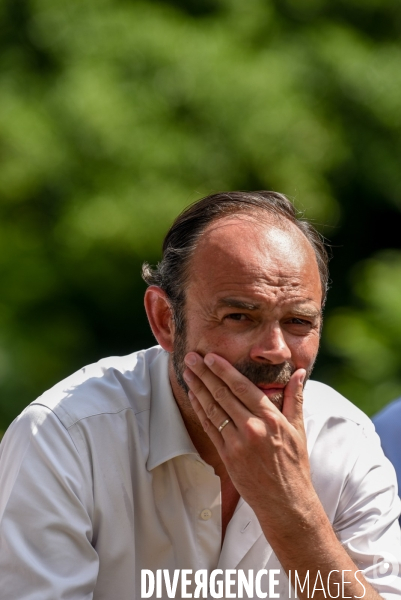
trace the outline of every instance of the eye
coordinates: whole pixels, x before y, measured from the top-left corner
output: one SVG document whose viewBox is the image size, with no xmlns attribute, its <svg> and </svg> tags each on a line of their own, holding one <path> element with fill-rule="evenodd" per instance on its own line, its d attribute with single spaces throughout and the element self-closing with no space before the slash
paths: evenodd
<svg viewBox="0 0 401 600">
<path fill-rule="evenodd" d="M 292 317 L 294 318 L 289 318 L 286 322 L 288 329 L 295 334 L 303 334 L 307 333 L 314 328 L 314 322 L 308 319 L 304 319 L 300 317 Z"/>
<path fill-rule="evenodd" d="M 289 323 L 296 325 L 300 325 L 309 326 L 311 325 L 311 322 L 305 319 L 297 318 L 294 318 L 290 319 Z"/>
<path fill-rule="evenodd" d="M 231 313 L 227 315 L 226 314 L 225 319 L 227 319 L 237 321 L 244 321 L 248 320 L 249 317 L 246 314 L 242 313 Z"/>
</svg>

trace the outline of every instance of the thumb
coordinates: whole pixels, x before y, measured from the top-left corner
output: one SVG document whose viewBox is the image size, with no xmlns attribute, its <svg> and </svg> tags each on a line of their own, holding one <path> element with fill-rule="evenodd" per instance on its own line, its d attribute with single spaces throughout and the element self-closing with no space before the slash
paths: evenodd
<svg viewBox="0 0 401 600">
<path fill-rule="evenodd" d="M 300 425 L 303 427 L 303 385 L 306 375 L 305 369 L 299 369 L 293 373 L 286 387 L 284 392 L 283 407 L 282 412 L 289 422 L 296 427 Z"/>
</svg>

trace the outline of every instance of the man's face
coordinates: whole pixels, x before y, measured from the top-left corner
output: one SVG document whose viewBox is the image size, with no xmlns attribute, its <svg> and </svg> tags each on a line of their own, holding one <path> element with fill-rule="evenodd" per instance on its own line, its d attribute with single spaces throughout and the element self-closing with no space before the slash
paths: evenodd
<svg viewBox="0 0 401 600">
<path fill-rule="evenodd" d="M 182 377 L 185 354 L 191 350 L 203 355 L 213 352 L 224 357 L 255 384 L 281 409 L 284 389 L 292 373 L 299 368 L 305 368 L 309 377 L 318 350 L 321 321 L 321 284 L 314 251 L 305 237 L 294 224 L 246 215 L 238 217 L 227 217 L 211 224 L 205 232 L 191 260 L 189 285 L 186 291 L 185 331 L 176 336 L 173 357 L 175 376 L 179 385 L 186 390 L 186 385 Z"/>
</svg>

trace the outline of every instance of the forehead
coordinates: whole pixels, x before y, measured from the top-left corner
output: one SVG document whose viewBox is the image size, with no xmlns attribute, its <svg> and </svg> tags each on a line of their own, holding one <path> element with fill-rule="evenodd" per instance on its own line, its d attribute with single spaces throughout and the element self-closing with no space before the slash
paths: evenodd
<svg viewBox="0 0 401 600">
<path fill-rule="evenodd" d="M 315 253 L 310 243 L 298 227 L 286 219 L 279 219 L 266 215 L 243 215 L 225 217 L 212 223 L 203 233 L 191 260 L 189 278 L 189 288 L 197 287 L 201 289 L 203 294 L 207 293 L 216 296 L 216 301 L 226 293 L 248 291 L 264 293 L 268 289 L 274 289 L 276 293 L 288 294 L 289 290 L 298 294 L 318 296 L 321 301 L 321 283 Z"/>
</svg>

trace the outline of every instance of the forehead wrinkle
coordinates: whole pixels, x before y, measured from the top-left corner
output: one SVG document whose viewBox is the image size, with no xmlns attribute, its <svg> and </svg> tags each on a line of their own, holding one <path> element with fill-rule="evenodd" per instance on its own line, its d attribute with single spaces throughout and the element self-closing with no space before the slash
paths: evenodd
<svg viewBox="0 0 401 600">
<path fill-rule="evenodd" d="M 215 291 L 215 295 L 208 300 L 209 307 L 216 309 L 229 307 L 253 311 L 264 309 L 268 304 L 279 302 L 294 306 L 298 305 L 300 311 L 303 304 L 315 301 L 309 295 L 309 289 L 303 285 L 301 278 L 288 276 L 289 282 L 282 281 L 283 277 L 273 274 L 259 273 L 253 278 L 245 277 L 245 279 L 239 276 L 234 282 L 231 278 L 226 279 L 225 275 L 207 280 L 201 278 L 201 286 L 197 294 L 205 299 L 204 293 Z M 307 296 L 299 297 L 305 292 Z"/>
<path fill-rule="evenodd" d="M 309 297 L 310 293 L 310 284 L 314 286 L 314 278 L 321 285 L 314 251 L 302 233 L 289 222 L 287 227 L 271 222 L 268 228 L 266 223 L 257 222 L 248 215 L 242 219 L 236 217 L 226 217 L 211 224 L 204 232 L 191 258 L 186 292 L 195 287 L 198 299 L 200 295 L 205 299 L 210 294 L 233 299 L 247 300 L 243 293 L 244 288 L 263 297 L 267 294 L 272 301 L 273 297 L 283 300 L 283 296 L 295 300 L 294 296 L 304 293 Z M 316 270 L 316 278 L 309 275 Z M 249 303 L 254 304 L 253 299 L 249 298 Z"/>
</svg>

